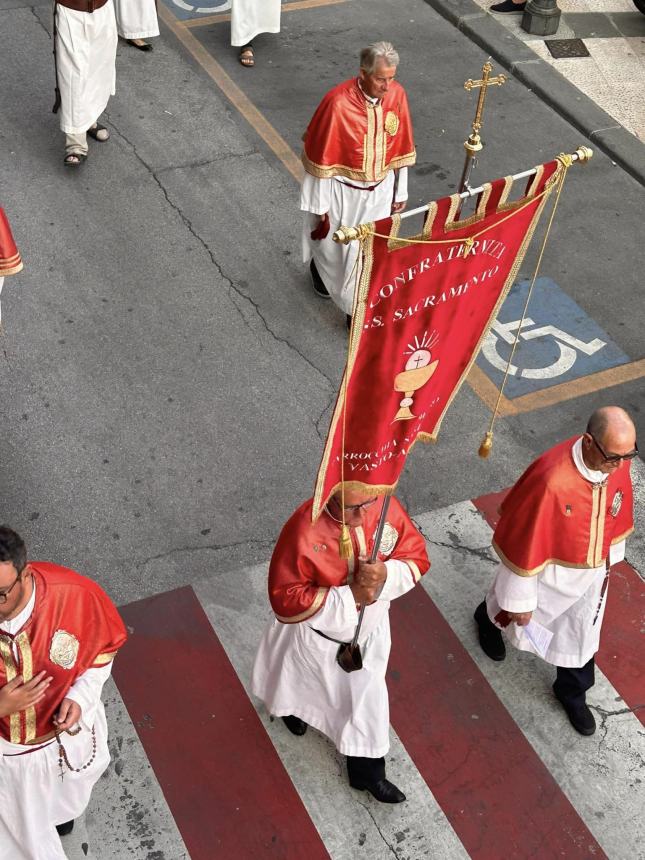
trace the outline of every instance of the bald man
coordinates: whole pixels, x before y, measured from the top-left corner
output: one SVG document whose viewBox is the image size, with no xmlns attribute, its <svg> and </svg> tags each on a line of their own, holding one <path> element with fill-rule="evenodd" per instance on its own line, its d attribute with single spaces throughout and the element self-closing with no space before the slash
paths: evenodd
<svg viewBox="0 0 645 860">
<path fill-rule="evenodd" d="M 398 501 L 392 497 L 375 562 L 370 560 L 383 499 L 349 487 L 342 498 L 339 492 L 331 498 L 317 521 L 312 523 L 312 499 L 300 506 L 285 525 L 275 548 L 269 568 L 269 597 L 275 617 L 267 626 L 255 660 L 251 691 L 263 701 L 270 714 L 281 717 L 293 735 L 304 735 L 309 725 L 325 734 L 347 758 L 349 782 L 353 788 L 370 792 L 379 802 L 400 803 L 407 798 L 385 775 L 385 755 L 389 748 L 389 703 L 385 678 L 390 648 L 389 603 L 412 589 L 430 565 L 424 539 Z M 361 603 L 366 605 L 359 641 L 364 668 L 347 674 L 335 660 L 340 645 L 352 641 Z M 343 519 L 349 528 L 352 546 L 349 560 L 339 556 L 339 538 Z"/>
<path fill-rule="evenodd" d="M 514 647 L 537 654 L 558 669 L 553 689 L 574 728 L 583 736 L 595 733 L 595 718 L 586 703 L 586 692 L 594 685 L 594 656 L 598 649 L 611 565 L 624 559 L 626 538 L 633 530 L 632 488 L 629 461 L 637 456 L 636 433 L 631 417 L 620 407 L 599 408 L 590 418 L 585 433 L 563 442 L 541 455 L 512 487 L 501 506 L 501 515 L 493 537 L 493 548 L 500 559 L 497 574 L 487 596 L 475 612 L 480 645 L 489 658 L 499 662 L 507 656 L 501 628 Z"/>
</svg>

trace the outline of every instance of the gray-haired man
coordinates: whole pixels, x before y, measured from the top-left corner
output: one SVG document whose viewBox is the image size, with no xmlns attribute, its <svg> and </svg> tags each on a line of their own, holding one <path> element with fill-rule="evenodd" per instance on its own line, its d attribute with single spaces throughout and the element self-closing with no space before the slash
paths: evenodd
<svg viewBox="0 0 645 860">
<path fill-rule="evenodd" d="M 315 291 L 322 296 L 331 298 L 351 318 L 356 277 L 355 266 L 358 250 L 356 242 L 346 246 L 335 244 L 332 239 L 333 232 L 341 226 L 374 221 L 403 210 L 407 199 L 407 169 L 416 159 L 411 122 L 405 90 L 394 80 L 400 57 L 389 42 L 377 42 L 361 51 L 359 76 L 338 85 L 326 94 L 316 111 L 303 137 L 304 145 L 302 160 L 306 171 L 301 190 L 301 209 L 306 213 L 303 234 L 303 260 L 309 263 Z"/>
</svg>

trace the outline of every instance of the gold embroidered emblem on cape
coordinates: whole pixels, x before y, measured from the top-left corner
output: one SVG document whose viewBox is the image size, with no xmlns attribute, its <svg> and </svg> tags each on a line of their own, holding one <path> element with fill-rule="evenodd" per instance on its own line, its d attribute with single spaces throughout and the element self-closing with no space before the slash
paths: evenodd
<svg viewBox="0 0 645 860">
<path fill-rule="evenodd" d="M 384 526 L 380 544 L 379 551 L 383 556 L 389 556 L 395 548 L 398 538 L 398 532 L 394 526 L 387 521 Z M 375 539 L 376 534 L 375 532 L 374 537 Z"/>
<path fill-rule="evenodd" d="M 399 126 L 399 120 L 396 114 L 392 111 L 388 111 L 385 118 L 384 125 L 385 130 L 389 135 L 393 136 L 397 133 Z"/>
<path fill-rule="evenodd" d="M 51 662 L 65 669 L 69 669 L 73 667 L 77 658 L 80 645 L 78 639 L 72 634 L 64 630 L 56 630 L 51 641 L 49 655 Z"/>
<path fill-rule="evenodd" d="M 612 517 L 616 517 L 621 509 L 623 497 L 623 493 L 619 490 L 615 494 L 612 503 L 610 511 Z"/>
</svg>

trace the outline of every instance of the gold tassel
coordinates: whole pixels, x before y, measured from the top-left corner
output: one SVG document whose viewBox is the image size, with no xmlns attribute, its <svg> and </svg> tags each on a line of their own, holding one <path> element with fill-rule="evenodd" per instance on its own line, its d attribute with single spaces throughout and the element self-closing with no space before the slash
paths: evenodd
<svg viewBox="0 0 645 860">
<path fill-rule="evenodd" d="M 341 559 L 350 559 L 352 552 L 352 543 L 349 528 L 344 522 L 341 527 L 341 532 L 339 540 L 339 554 Z"/>
<path fill-rule="evenodd" d="M 489 455 L 492 448 L 493 442 L 493 432 L 494 431 L 490 430 L 486 432 L 484 439 L 483 439 L 478 451 L 480 458 L 487 458 Z"/>
</svg>

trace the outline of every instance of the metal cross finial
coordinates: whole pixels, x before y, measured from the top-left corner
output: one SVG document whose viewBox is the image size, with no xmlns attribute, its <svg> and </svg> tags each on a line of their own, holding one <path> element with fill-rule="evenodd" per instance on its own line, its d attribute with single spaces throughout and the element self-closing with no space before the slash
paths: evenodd
<svg viewBox="0 0 645 860">
<path fill-rule="evenodd" d="M 464 144 L 466 151 L 466 157 L 459 188 L 459 194 L 467 189 L 471 172 L 476 160 L 476 156 L 483 146 L 479 132 L 482 126 L 483 114 L 488 86 L 500 86 L 505 83 L 507 79 L 504 73 L 491 78 L 492 64 L 487 60 L 482 69 L 482 78 L 478 80 L 469 79 L 463 84 L 466 91 L 479 88 L 479 95 L 474 119 L 471 132 Z"/>
<path fill-rule="evenodd" d="M 467 149 L 472 137 L 478 139 L 472 142 L 478 144 L 476 151 L 481 150 L 481 142 L 479 138 L 479 132 L 481 128 L 484 107 L 488 86 L 496 85 L 499 86 L 503 85 L 507 79 L 505 75 L 501 74 L 494 77 L 489 77 L 492 70 L 492 66 L 488 60 L 482 67 L 482 78 L 478 80 L 469 79 L 464 84 L 464 88 L 468 91 L 476 88 L 480 89 L 477 105 L 475 118 L 472 127 L 472 133 L 466 145 Z"/>
</svg>

